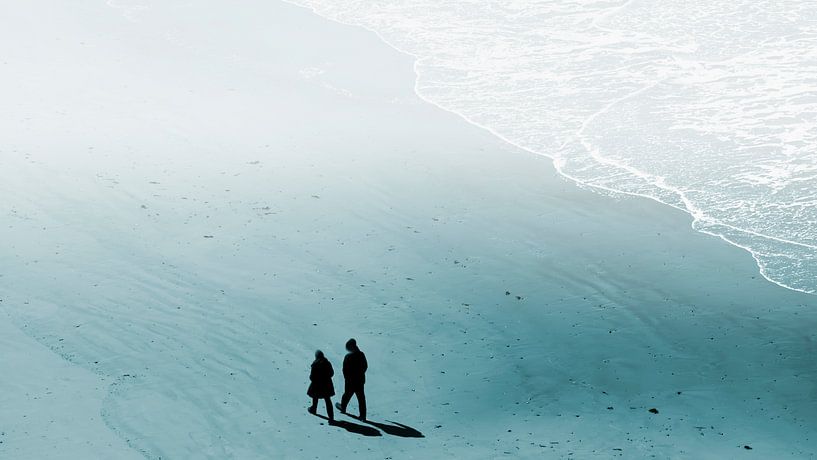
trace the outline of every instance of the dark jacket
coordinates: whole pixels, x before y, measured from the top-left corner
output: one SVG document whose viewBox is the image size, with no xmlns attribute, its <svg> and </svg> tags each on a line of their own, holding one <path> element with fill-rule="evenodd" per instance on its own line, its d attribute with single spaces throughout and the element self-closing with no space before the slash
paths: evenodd
<svg viewBox="0 0 817 460">
<path fill-rule="evenodd" d="M 350 352 L 345 356 L 343 364 L 343 374 L 347 385 L 361 385 L 365 384 L 365 373 L 368 367 L 367 361 L 364 353 L 358 349 Z"/>
<path fill-rule="evenodd" d="M 335 392 L 332 380 L 334 373 L 331 363 L 325 358 L 317 359 L 311 364 L 310 380 L 311 382 L 307 392 L 308 396 L 316 398 L 327 398 L 335 395 Z"/>
</svg>

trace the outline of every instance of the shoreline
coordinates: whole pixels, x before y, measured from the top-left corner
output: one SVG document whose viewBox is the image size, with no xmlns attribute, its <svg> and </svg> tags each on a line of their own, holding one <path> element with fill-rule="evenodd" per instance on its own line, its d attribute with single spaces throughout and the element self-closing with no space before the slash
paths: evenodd
<svg viewBox="0 0 817 460">
<path fill-rule="evenodd" d="M 585 182 L 566 172 L 559 164 L 559 159 L 547 153 L 526 147 L 501 134 L 494 129 L 476 121 L 467 115 L 453 108 L 448 107 L 422 94 L 419 88 L 420 73 L 417 66 L 422 58 L 394 44 L 383 36 L 380 32 L 364 24 L 344 21 L 321 13 L 314 7 L 301 4 L 296 0 L 280 0 L 286 3 L 305 9 L 322 18 L 342 25 L 360 28 L 375 35 L 382 42 L 399 53 L 412 58 L 415 77 L 414 91 L 418 98 L 446 112 L 452 113 L 467 123 L 484 130 L 517 149 L 551 160 L 554 167 L 563 177 L 575 183 L 576 186 L 589 189 L 603 194 L 633 196 L 648 199 L 683 212 L 691 219 L 690 226 L 694 230 L 719 239 L 728 244 L 748 252 L 755 261 L 759 274 L 771 283 L 786 289 L 810 295 L 817 295 L 817 290 L 796 287 L 775 279 L 767 273 L 768 267 L 762 263 L 758 250 L 735 241 L 726 234 L 697 227 L 701 221 L 724 227 L 741 234 L 790 245 L 813 249 L 817 247 L 809 244 L 783 239 L 736 227 L 708 216 L 699 210 L 691 209 L 691 205 L 682 192 L 676 188 L 667 188 L 654 180 L 644 179 L 650 186 L 666 191 L 675 196 L 687 207 L 682 207 L 663 200 L 658 196 L 616 189 L 601 185 Z M 625 170 L 634 177 L 645 178 L 650 175 L 624 165 L 615 165 L 618 169 Z M 651 87 L 644 87 L 624 98 L 628 98 Z M 586 149 L 590 152 L 591 148 L 581 140 Z"/>
<path fill-rule="evenodd" d="M 0 172 L 17 219 L 1 231 L 8 248 L 0 255 L 18 270 L 4 273 L 3 307 L 20 331 L 105 387 L 101 412 L 118 439 L 146 456 L 227 458 L 290 457 L 452 457 L 540 456 L 720 458 L 742 455 L 746 444 L 762 457 L 797 458 L 817 452 L 812 344 L 817 300 L 759 280 L 745 252 L 690 229 L 687 216 L 641 198 L 603 196 L 576 186 L 559 175 L 547 159 L 513 147 L 451 113 L 420 101 L 412 91 L 409 60 L 358 27 L 336 25 L 296 5 L 260 5 L 250 14 L 226 8 L 217 24 L 237 42 L 213 43 L 203 25 L 215 13 L 190 7 L 183 16 L 161 10 L 128 13 L 135 22 L 127 28 L 95 9 L 104 30 L 121 32 L 114 48 L 70 10 L 56 10 L 95 38 L 93 51 L 72 51 L 80 64 L 116 50 L 125 61 L 94 69 L 100 79 L 144 63 L 138 52 L 146 47 L 166 53 L 151 55 L 152 67 L 125 80 L 142 106 L 120 106 L 108 87 L 87 96 L 102 106 L 91 116 L 110 137 L 82 132 L 83 117 L 43 147 L 29 137 L 50 132 L 50 122 L 34 120 L 19 137 L 14 174 Z M 424 433 L 425 439 L 367 438 L 323 425 L 305 412 L 307 368 L 314 348 L 322 348 L 337 368 L 347 337 L 354 335 L 369 358 L 370 419 L 403 423 Z M 19 420 L 3 418 L 6 436 L 0 452 L 46 456 L 47 449 L 76 453 L 57 428 L 44 440 L 26 432 Z M 23 348 L 7 361 L 5 398 L 21 402 L 6 414 L 27 412 L 25 394 L 39 376 L 19 376 L 13 367 L 29 353 Z M 70 385 L 52 398 L 98 400 L 97 392 Z M 153 75 L 186 75 L 184 83 L 143 84 Z M 168 16 L 184 50 L 162 41 Z M 287 29 L 268 31 L 268 18 L 284 16 Z M 109 445 L 96 445 L 96 452 L 122 453 Z M 49 157 L 54 146 L 68 158 Z M 235 61 L 245 66 L 222 74 Z M 56 414 L 42 413 L 43 424 Z M 61 22 L 50 25 L 59 36 Z"/>
</svg>

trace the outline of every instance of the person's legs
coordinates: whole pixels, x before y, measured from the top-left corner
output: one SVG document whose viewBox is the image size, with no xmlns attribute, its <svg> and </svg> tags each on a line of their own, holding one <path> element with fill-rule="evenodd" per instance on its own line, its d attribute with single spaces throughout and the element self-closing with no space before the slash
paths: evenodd
<svg viewBox="0 0 817 460">
<path fill-rule="evenodd" d="M 326 398 L 324 398 L 327 412 L 327 416 L 330 421 L 334 420 L 334 412 L 330 396 Z"/>
<path fill-rule="evenodd" d="M 347 384 L 345 387 L 344 395 L 343 393 L 339 407 L 342 412 L 346 412 L 346 409 L 351 398 L 354 393 L 354 388 Z"/>
<path fill-rule="evenodd" d="M 312 400 L 312 404 L 308 409 L 309 412 L 313 414 L 315 414 L 317 409 L 318 399 L 317 397 L 313 397 Z"/>
<path fill-rule="evenodd" d="M 364 420 L 366 419 L 367 410 L 366 403 L 366 399 L 363 384 L 356 390 L 356 394 L 358 401 L 360 418 Z"/>
</svg>

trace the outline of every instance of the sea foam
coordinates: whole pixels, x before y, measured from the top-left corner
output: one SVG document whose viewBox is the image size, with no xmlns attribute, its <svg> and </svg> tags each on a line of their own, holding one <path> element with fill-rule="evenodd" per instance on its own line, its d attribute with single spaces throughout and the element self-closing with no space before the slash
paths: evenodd
<svg viewBox="0 0 817 460">
<path fill-rule="evenodd" d="M 675 2 L 622 1 L 403 1 L 291 0 L 329 19 L 370 29 L 395 48 L 415 57 L 416 92 L 424 99 L 456 114 L 525 150 L 550 157 L 561 174 L 596 190 L 645 196 L 686 211 L 693 217 L 693 227 L 750 251 L 765 278 L 789 289 L 817 293 L 817 3 L 794 1 Z"/>
</svg>

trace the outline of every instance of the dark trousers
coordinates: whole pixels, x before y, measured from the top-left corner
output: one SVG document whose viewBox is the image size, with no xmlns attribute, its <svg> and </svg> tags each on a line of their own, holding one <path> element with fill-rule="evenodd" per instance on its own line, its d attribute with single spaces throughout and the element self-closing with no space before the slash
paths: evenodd
<svg viewBox="0 0 817 460">
<path fill-rule="evenodd" d="M 331 398 L 327 397 L 328 398 L 323 398 L 326 406 L 327 414 L 328 419 L 333 420 L 334 416 L 333 407 L 331 402 Z M 310 410 L 315 411 L 317 410 L 318 400 L 320 398 L 312 397 L 312 405 Z"/>
<path fill-rule="evenodd" d="M 360 418 L 365 419 L 366 417 L 366 400 L 364 390 L 364 385 L 355 383 L 351 384 L 348 381 L 345 386 L 345 390 L 341 400 L 341 407 L 344 412 L 346 412 L 346 408 L 353 395 L 357 397 L 360 415 Z"/>
</svg>

